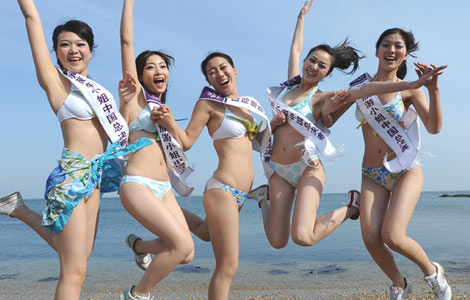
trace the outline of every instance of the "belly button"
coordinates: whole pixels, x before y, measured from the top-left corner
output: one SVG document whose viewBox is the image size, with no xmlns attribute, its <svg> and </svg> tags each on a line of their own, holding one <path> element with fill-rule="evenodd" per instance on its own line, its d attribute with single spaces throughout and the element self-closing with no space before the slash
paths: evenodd
<svg viewBox="0 0 470 300">
<path fill-rule="evenodd" d="M 378 150 L 378 153 L 381 154 L 383 152 L 380 150 Z"/>
</svg>

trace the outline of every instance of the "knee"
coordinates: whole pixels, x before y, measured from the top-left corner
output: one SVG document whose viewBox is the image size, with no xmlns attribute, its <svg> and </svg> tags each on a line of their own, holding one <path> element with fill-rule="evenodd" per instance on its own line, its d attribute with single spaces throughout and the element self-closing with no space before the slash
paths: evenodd
<svg viewBox="0 0 470 300">
<path fill-rule="evenodd" d="M 222 263 L 220 263 L 216 262 L 216 265 L 217 273 L 222 274 L 224 277 L 229 278 L 233 278 L 235 275 L 237 271 L 238 267 L 238 259 L 228 259 L 230 260 L 226 260 Z"/>
<path fill-rule="evenodd" d="M 72 265 L 69 264 L 68 266 L 64 267 L 61 266 L 60 279 L 69 283 L 70 284 L 77 286 L 81 286 L 83 283 L 86 277 L 87 267 L 87 263 L 88 262 L 85 261 L 81 262 L 77 262 Z"/>
<path fill-rule="evenodd" d="M 189 263 L 193 260 L 194 256 L 194 248 L 193 248 L 190 254 L 186 257 L 184 259 L 181 263 L 181 264 L 185 264 Z"/>
<path fill-rule="evenodd" d="M 367 249 L 371 250 L 379 248 L 384 246 L 384 243 L 379 233 L 371 232 L 366 231 L 365 233 L 363 230 L 362 235 L 363 241 Z"/>
<path fill-rule="evenodd" d="M 291 234 L 293 242 L 298 245 L 303 246 L 311 246 L 318 242 L 313 236 L 312 233 L 308 232 L 304 230 L 293 230 Z"/>
<path fill-rule="evenodd" d="M 186 240 L 186 239 L 178 242 L 175 246 L 172 252 L 173 252 L 180 262 L 181 263 L 188 263 L 193 260 L 194 254 L 194 245 L 192 241 L 192 239 Z"/>
<path fill-rule="evenodd" d="M 404 237 L 405 236 L 393 230 L 388 230 L 384 229 L 383 231 L 382 229 L 382 238 L 385 244 L 391 249 L 395 251 L 400 250 L 403 244 Z"/>
<path fill-rule="evenodd" d="M 288 239 L 283 239 L 277 236 L 273 237 L 271 237 L 268 239 L 271 246 L 276 249 L 280 249 L 284 248 L 287 244 L 288 243 Z"/>
</svg>

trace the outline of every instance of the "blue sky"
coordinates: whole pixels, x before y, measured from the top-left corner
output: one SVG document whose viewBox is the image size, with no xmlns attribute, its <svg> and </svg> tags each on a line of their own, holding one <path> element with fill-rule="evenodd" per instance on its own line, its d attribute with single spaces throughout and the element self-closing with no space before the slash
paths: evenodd
<svg viewBox="0 0 470 300">
<path fill-rule="evenodd" d="M 360 69 L 352 76 L 335 71 L 319 85 L 322 90 L 335 90 L 345 88 L 354 77 L 364 72 L 375 73 L 377 66 L 375 55 L 375 42 L 382 31 L 391 27 L 411 28 L 420 44 L 417 59 L 409 58 L 407 81 L 417 78 L 410 66 L 413 61 L 450 65 L 440 81 L 444 121 L 441 134 L 431 135 L 422 131 L 422 150 L 433 154 L 422 161 L 425 175 L 424 191 L 470 190 L 470 177 L 467 172 L 470 162 L 467 152 L 470 145 L 469 103 L 465 90 L 470 81 L 468 76 L 470 45 L 467 32 L 470 27 L 468 15 L 470 4 L 464 1 L 418 1 L 399 0 L 387 3 L 374 0 L 348 1 L 316 0 L 305 19 L 304 56 L 310 48 L 320 43 L 336 45 L 348 36 L 354 46 L 366 56 L 360 63 Z M 214 0 L 180 1 L 136 1 L 135 14 L 135 44 L 136 54 L 148 49 L 163 50 L 176 58 L 176 64 L 171 70 L 168 102 L 177 118 L 190 117 L 193 106 L 205 82 L 199 64 L 209 51 L 224 51 L 232 56 L 238 69 L 238 89 L 240 95 L 255 96 L 265 108 L 269 108 L 265 88 L 287 79 L 287 63 L 290 45 L 297 15 L 304 1 L 295 0 L 219 1 Z M 0 73 L 2 92 L 0 146 L 1 168 L 0 195 L 20 190 L 26 198 L 42 198 L 47 175 L 55 167 L 63 146 L 59 124 L 48 104 L 45 94 L 37 82 L 22 15 L 16 1 L 0 1 L 0 36 L 2 43 L 0 50 Z M 119 26 L 122 2 L 117 0 L 86 1 L 44 0 L 37 3 L 49 45 L 52 50 L 51 35 L 55 26 L 70 19 L 81 19 L 90 24 L 94 31 L 97 48 L 90 65 L 90 75 L 117 96 L 117 84 L 121 77 L 119 39 Z M 335 145 L 346 144 L 346 151 L 343 157 L 333 162 L 325 162 L 327 178 L 325 192 L 341 192 L 360 187 L 360 169 L 363 151 L 362 137 L 351 108 L 332 129 L 331 140 Z M 194 194 L 200 195 L 207 180 L 216 168 L 216 155 L 206 129 L 187 155 L 197 169 L 188 181 L 196 187 Z M 255 186 L 265 182 L 258 154 L 254 152 L 255 169 Z M 184 121 L 179 123 L 184 128 L 188 122 Z"/>
</svg>

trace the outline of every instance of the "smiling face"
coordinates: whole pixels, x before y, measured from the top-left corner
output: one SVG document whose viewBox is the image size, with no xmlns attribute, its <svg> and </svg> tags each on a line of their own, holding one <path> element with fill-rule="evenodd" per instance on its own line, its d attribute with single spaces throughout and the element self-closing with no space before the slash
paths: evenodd
<svg viewBox="0 0 470 300">
<path fill-rule="evenodd" d="M 398 69 L 402 62 L 407 59 L 408 56 L 405 41 L 402 36 L 398 33 L 394 33 L 384 37 L 382 41 L 379 45 L 376 52 L 376 56 L 379 60 L 379 67 L 387 71 L 392 71 Z"/>
<path fill-rule="evenodd" d="M 160 56 L 155 54 L 148 57 L 146 61 L 143 69 L 141 74 L 139 74 L 139 80 L 143 83 L 144 87 L 158 97 L 162 98 L 163 93 L 166 91 L 168 83 L 169 77 L 169 71 L 168 66 L 164 59 Z"/>
<path fill-rule="evenodd" d="M 229 63 L 227 59 L 222 57 L 217 56 L 209 60 L 205 68 L 205 73 L 207 80 L 222 96 L 229 97 L 237 97 L 238 95 L 236 81 L 237 69 Z"/>
<path fill-rule="evenodd" d="M 57 40 L 57 44 L 56 55 L 62 66 L 71 71 L 82 75 L 87 77 L 87 70 L 88 64 L 92 56 L 92 52 L 88 43 L 85 39 L 83 39 L 76 34 L 72 32 L 68 31 L 62 31 L 58 36 Z"/>
<path fill-rule="evenodd" d="M 333 63 L 333 58 L 330 54 L 323 50 L 318 49 L 311 52 L 305 60 L 302 69 L 302 80 L 314 83 L 318 83 L 322 79 L 327 76 L 331 67 Z"/>
</svg>

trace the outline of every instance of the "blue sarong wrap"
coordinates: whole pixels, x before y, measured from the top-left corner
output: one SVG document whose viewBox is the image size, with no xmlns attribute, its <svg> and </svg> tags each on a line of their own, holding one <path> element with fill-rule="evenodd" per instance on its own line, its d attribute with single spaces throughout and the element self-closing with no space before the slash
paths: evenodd
<svg viewBox="0 0 470 300">
<path fill-rule="evenodd" d="M 50 230 L 54 233 L 58 233 L 63 230 L 75 207 L 80 203 L 82 199 L 86 201 L 90 198 L 95 188 L 99 186 L 101 194 L 108 192 L 118 191 L 122 174 L 120 166 L 115 160 L 119 157 L 127 155 L 153 143 L 149 138 L 141 138 L 132 144 L 122 148 L 118 141 L 109 146 L 104 153 L 96 156 L 91 160 L 74 151 L 64 148 L 58 166 L 52 171 L 47 180 L 45 193 L 46 207 L 42 212 L 42 225 Z"/>
</svg>

